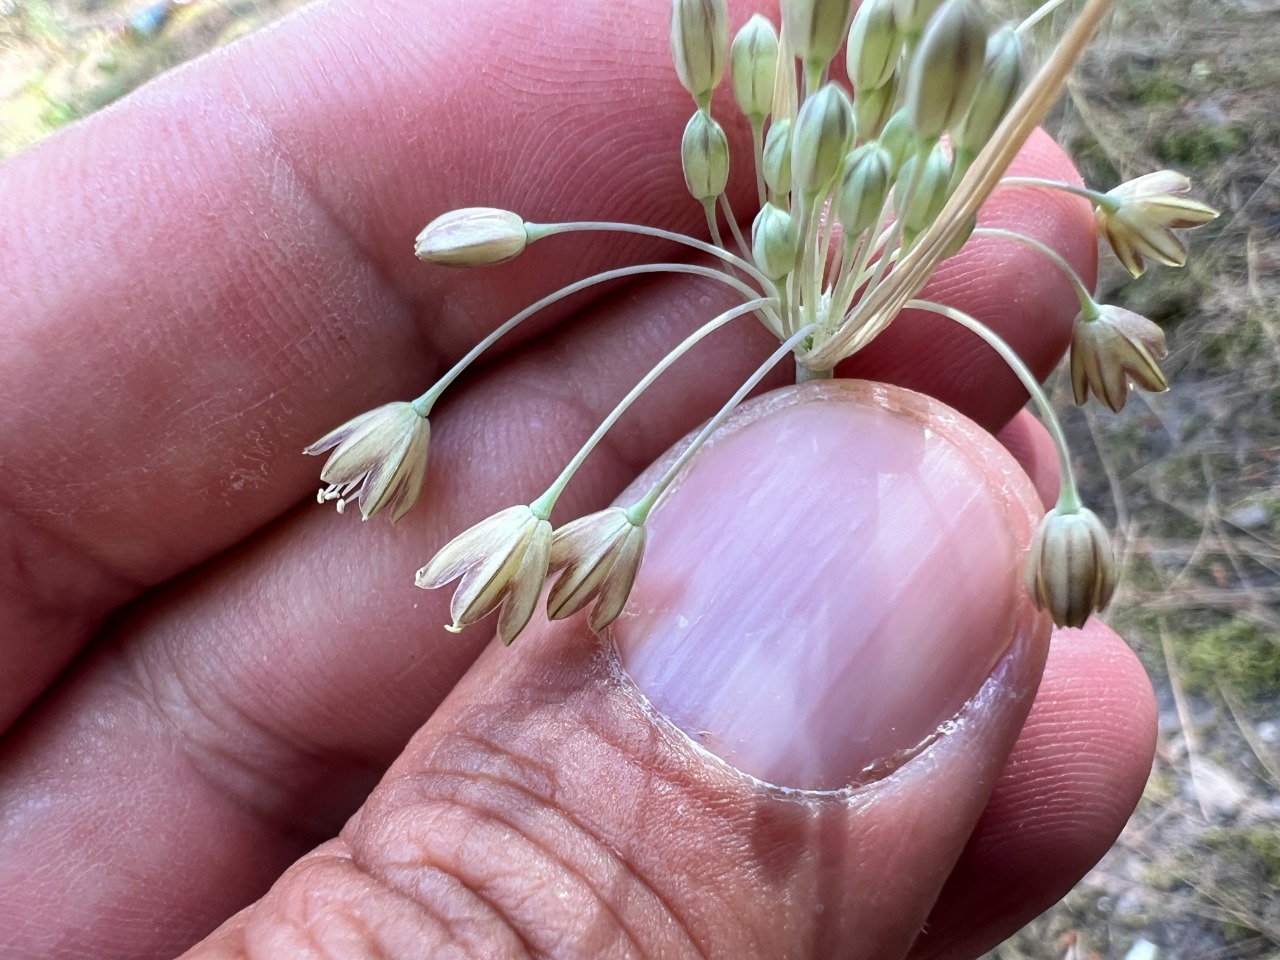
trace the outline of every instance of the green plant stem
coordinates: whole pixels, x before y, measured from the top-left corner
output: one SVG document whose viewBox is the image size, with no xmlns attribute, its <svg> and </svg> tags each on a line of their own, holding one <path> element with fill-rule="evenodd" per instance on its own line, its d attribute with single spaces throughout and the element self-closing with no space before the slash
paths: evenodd
<svg viewBox="0 0 1280 960">
<path fill-rule="evenodd" d="M 535 302 L 497 327 L 451 367 L 429 390 L 412 402 L 415 409 L 421 416 L 429 416 L 432 408 L 446 389 L 477 359 L 498 340 L 535 313 L 586 288 L 617 279 L 655 273 L 674 273 L 701 276 L 726 284 L 754 302 L 759 293 L 742 281 L 716 268 L 693 264 L 673 263 L 635 265 L 602 272 L 575 282 Z M 780 319 L 777 314 L 761 311 L 766 318 L 765 325 L 778 336 L 782 336 Z"/>
<path fill-rule="evenodd" d="M 754 167 L 757 190 L 758 206 L 762 208 L 767 203 L 767 189 L 763 169 L 764 117 L 758 119 L 752 118 L 750 122 L 752 132 Z"/>
<path fill-rule="evenodd" d="M 776 298 L 777 290 L 773 282 L 751 263 L 715 245 L 672 231 L 642 225 L 605 221 L 577 221 L 552 224 L 525 224 L 528 243 L 550 236 L 574 232 L 614 232 L 629 233 L 669 240 L 711 255 L 742 270 L 757 281 L 766 295 Z"/>
<path fill-rule="evenodd" d="M 1002 187 L 1031 187 L 1055 190 L 1082 197 L 1111 212 L 1118 208 L 1117 202 L 1104 193 L 1082 186 L 1040 178 L 1015 176 L 1001 178 L 996 185 Z"/>
<path fill-rule="evenodd" d="M 666 370 L 706 336 L 738 317 L 751 313 L 775 301 L 770 298 L 759 298 L 725 311 L 693 332 L 657 363 L 624 397 L 604 419 L 545 492 L 529 505 L 535 514 L 543 519 L 548 519 L 556 501 L 581 465 L 617 421 L 645 390 Z"/>
<path fill-rule="evenodd" d="M 975 228 L 971 236 L 975 238 L 985 237 L 1006 239 L 1019 243 L 1044 255 L 1054 263 L 1072 284 L 1083 312 L 1087 315 L 1096 315 L 1096 302 L 1078 274 L 1062 255 L 1037 239 L 1017 232 L 998 228 L 984 228 Z"/>
<path fill-rule="evenodd" d="M 953 307 L 926 300 L 912 299 L 906 304 L 907 308 L 926 310 L 950 319 L 979 336 L 1000 356 L 1020 380 L 1032 398 L 1057 448 L 1061 476 L 1060 483 L 1059 509 L 1060 513 L 1076 513 L 1082 507 L 1066 439 L 1055 411 L 1036 378 L 1015 351 L 993 331 L 974 317 Z"/>
<path fill-rule="evenodd" d="M 744 259 L 751 260 L 752 256 L 750 247 L 740 229 L 727 194 L 723 193 L 719 197 L 719 203 L 740 252 Z"/>
<path fill-rule="evenodd" d="M 645 496 L 627 509 L 627 517 L 634 524 L 643 524 L 653 508 L 675 478 L 697 451 L 769 371 L 803 339 L 817 331 L 817 326 L 811 324 L 796 331 L 775 350 L 766 361 L 757 368 L 726 403 L 709 421 L 664 473 Z"/>
</svg>

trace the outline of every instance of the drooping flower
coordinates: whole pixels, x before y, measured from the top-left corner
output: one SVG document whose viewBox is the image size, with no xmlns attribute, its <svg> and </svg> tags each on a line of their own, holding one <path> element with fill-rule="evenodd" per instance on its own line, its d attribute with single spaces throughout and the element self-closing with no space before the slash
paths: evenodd
<svg viewBox="0 0 1280 960">
<path fill-rule="evenodd" d="M 643 556 L 647 536 L 644 524 L 632 522 L 624 509 L 614 507 L 573 521 L 555 532 L 550 562 L 551 570 L 561 570 L 549 593 L 547 608 L 549 618 L 553 620 L 567 618 L 595 600 L 588 623 L 597 633 L 612 622 L 622 611 L 631 590 Z"/>
<path fill-rule="evenodd" d="M 426 589 L 436 588 L 462 577 L 451 601 L 452 625 L 446 628 L 455 632 L 480 619 L 500 605 L 497 636 L 508 646 L 527 624 L 533 613 L 547 575 L 551 551 L 552 529 L 548 521 L 540 517 L 527 505 L 517 505 L 506 509 L 480 522 L 454 538 L 425 566 L 418 571 L 415 580 L 417 586 Z"/>
<path fill-rule="evenodd" d="M 1150 392 L 1162 392 L 1168 389 L 1168 383 L 1159 364 L 1167 355 L 1164 332 L 1154 322 L 1136 313 L 1114 305 L 1097 305 L 1095 317 L 1091 318 L 1084 312 L 1077 316 L 1073 328 L 1070 355 L 1070 370 L 1074 396 L 1078 404 L 1086 403 L 1090 390 L 1113 411 L 1119 412 L 1126 404 L 1130 382 Z"/>
<path fill-rule="evenodd" d="M 430 429 L 429 422 L 409 402 L 393 402 L 360 415 L 305 448 L 304 453 L 314 456 L 333 449 L 321 472 L 321 480 L 328 485 L 319 491 L 318 502 L 336 500 L 339 514 L 353 496 L 358 499 L 363 520 L 384 509 L 389 509 L 392 522 L 398 521 L 414 504 L 419 496 L 427 464 Z"/>
<path fill-rule="evenodd" d="M 1038 606 L 1048 612 L 1057 626 L 1081 627 L 1092 613 L 1104 609 L 1110 600 L 1115 587 L 1115 562 L 1107 531 L 1097 516 L 1085 507 L 1068 513 L 1059 506 L 1050 511 L 1041 522 L 1031 545 L 1028 566 L 1028 588 Z"/>
<path fill-rule="evenodd" d="M 1215 219 L 1219 214 L 1214 208 L 1186 196 L 1192 187 L 1189 179 L 1173 171 L 1164 170 L 1151 173 L 1119 185 L 1105 195 L 1110 202 L 1100 203 L 1094 213 L 1099 229 L 1120 261 L 1135 278 L 1145 272 L 1145 259 L 1149 258 L 1166 265 L 1178 267 L 1185 265 L 1187 258 L 1187 245 L 1174 230 L 1198 227 Z"/>
</svg>

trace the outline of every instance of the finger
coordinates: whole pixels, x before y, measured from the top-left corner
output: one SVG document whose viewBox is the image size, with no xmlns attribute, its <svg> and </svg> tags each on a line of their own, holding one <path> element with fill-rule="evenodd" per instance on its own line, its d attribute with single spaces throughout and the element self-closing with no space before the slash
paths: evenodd
<svg viewBox="0 0 1280 960">
<path fill-rule="evenodd" d="M 411 258 L 412 238 L 426 220 L 452 207 L 480 203 L 510 206 L 532 217 L 606 217 L 694 229 L 702 218 L 684 190 L 676 146 L 690 106 L 667 63 L 666 13 L 650 2 L 506 3 L 497 17 L 487 5 L 392 0 L 372 6 L 326 2 L 163 80 L 5 165 L 0 174 L 0 311 L 6 346 L 0 353 L 0 447 L 7 471 L 0 523 L 0 619 L 11 627 L 0 640 L 0 674 L 14 679 L 0 700 L 0 728 L 56 674 L 101 615 L 138 592 L 232 544 L 297 501 L 317 469 L 297 451 L 365 406 L 418 393 L 483 331 L 566 281 L 657 249 L 652 242 L 614 236 L 533 245 L 525 257 L 475 278 L 456 271 L 428 269 Z"/>
<path fill-rule="evenodd" d="M 1031 700 L 1043 660 L 1048 625 L 1027 608 L 1015 563 L 1041 509 L 1009 456 L 973 424 L 936 417 L 942 408 L 880 388 L 834 384 L 773 396 L 712 442 L 656 513 L 632 611 L 614 626 L 618 655 L 572 623 L 538 630 L 511 650 L 489 649 L 422 731 L 336 841 L 293 867 L 258 905 L 234 918 L 190 957 L 213 958 L 314 950 L 395 957 L 457 949 L 477 955 L 893 957 L 906 952 L 977 820 Z"/>
<path fill-rule="evenodd" d="M 1095 618 L 1081 630 L 1056 630 L 1037 699 L 985 811 L 912 953 L 912 958 L 966 958 L 982 954 L 1057 901 L 1109 849 L 1137 804 L 1149 774 L 1154 752 L 1157 714 L 1151 684 L 1136 656 L 1112 631 Z"/>
<path fill-rule="evenodd" d="M 572 448 L 646 366 L 707 313 L 713 292 L 681 282 L 627 291 L 530 356 L 481 376 L 436 418 L 429 496 L 402 527 L 335 525 L 329 513 L 306 513 L 186 580 L 123 619 L 85 673 L 30 722 L 4 755 L 3 810 L 24 812 L 0 859 L 1 887 L 14 890 L 15 929 L 48 945 L 54 926 L 69 956 L 121 950 L 137 957 L 149 941 L 159 956 L 261 891 L 266 875 L 338 826 L 412 730 L 422 722 L 469 663 L 483 632 L 457 639 L 439 632 L 448 598 L 413 592 L 408 577 L 450 533 L 515 500 L 536 495 L 572 452 Z M 569 515 L 601 506 L 666 444 L 709 414 L 765 351 L 768 338 L 751 325 L 708 344 L 716 363 L 677 366 L 575 483 Z M 61 905 L 81 878 L 125 909 L 85 917 Z M 97 835 L 116 868 L 108 878 L 79 872 L 78 836 Z M 204 848 L 208 869 L 177 879 L 171 876 L 176 836 L 191 857 Z M 158 927 L 148 916 L 160 897 L 168 922 Z M 50 760 L 70 753 L 83 758 L 72 768 Z M 99 731 L 102 717 L 111 717 L 109 736 Z M 153 797 L 154 803 L 139 809 L 136 796 Z"/>
<path fill-rule="evenodd" d="M 1058 497 L 1060 478 L 1058 450 L 1047 430 L 1039 420 L 1024 408 L 997 433 L 997 439 L 1014 457 L 1032 481 L 1046 510 L 1054 505 Z"/>
</svg>

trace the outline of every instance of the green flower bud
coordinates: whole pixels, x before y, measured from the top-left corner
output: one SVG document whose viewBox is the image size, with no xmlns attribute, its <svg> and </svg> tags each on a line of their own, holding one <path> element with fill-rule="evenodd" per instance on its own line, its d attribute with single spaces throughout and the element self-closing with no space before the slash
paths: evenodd
<svg viewBox="0 0 1280 960">
<path fill-rule="evenodd" d="M 887 150 L 875 143 L 867 143 L 850 153 L 845 162 L 845 172 L 835 196 L 836 214 L 846 237 L 853 238 L 876 224 L 892 183 L 893 161 Z"/>
<path fill-rule="evenodd" d="M 854 104 L 855 126 L 859 140 L 868 141 L 879 137 L 889 119 L 893 115 L 896 98 L 897 84 L 891 81 L 877 88 L 863 88 L 855 91 Z"/>
<path fill-rule="evenodd" d="M 916 168 L 920 160 L 919 154 L 912 155 L 903 165 L 899 173 L 895 190 L 895 210 L 902 223 L 904 233 L 909 239 L 925 230 L 937 216 L 946 201 L 950 175 L 950 160 L 939 143 L 926 155 L 917 180 Z"/>
<path fill-rule="evenodd" d="M 986 29 L 971 0 L 949 0 L 928 23 L 906 76 L 905 105 L 918 135 L 923 139 L 936 138 L 962 118 L 969 107 L 983 68 L 987 42 Z"/>
<path fill-rule="evenodd" d="M 896 27 L 893 10 L 894 0 L 865 0 L 858 9 L 851 23 L 846 52 L 847 71 L 857 97 L 861 97 L 866 91 L 882 87 L 893 76 L 905 38 Z"/>
<path fill-rule="evenodd" d="M 924 29 L 929 20 L 941 5 L 944 0 L 894 0 L 894 14 L 895 22 L 899 30 L 908 35 L 919 35 Z"/>
<path fill-rule="evenodd" d="M 892 165 L 895 172 L 899 171 L 908 157 L 914 154 L 916 147 L 916 136 L 909 117 L 904 111 L 899 110 L 886 122 L 878 139 L 881 146 L 887 150 L 892 160 Z"/>
<path fill-rule="evenodd" d="M 994 33 L 987 41 L 985 62 L 968 110 L 961 121 L 951 127 L 950 134 L 953 145 L 956 149 L 975 153 L 981 150 L 1005 116 L 1020 92 L 1023 76 L 1023 49 L 1020 37 L 1011 25 L 1006 25 Z"/>
<path fill-rule="evenodd" d="M 793 52 L 808 68 L 821 69 L 828 65 L 844 41 L 852 13 L 852 0 L 782 0 L 781 9 L 782 21 Z"/>
<path fill-rule="evenodd" d="M 1116 584 L 1115 560 L 1106 529 L 1093 511 L 1083 508 L 1067 514 L 1056 507 L 1045 516 L 1033 540 L 1028 560 L 1027 586 L 1038 607 L 1048 611 L 1057 626 L 1082 627 L 1092 613 L 1104 609 L 1110 600 Z"/>
<path fill-rule="evenodd" d="M 727 138 L 721 126 L 705 111 L 698 110 L 691 118 L 685 129 L 681 147 L 682 165 L 687 187 L 694 198 L 701 201 L 713 200 L 723 192 L 727 184 L 729 172 L 729 146 Z"/>
<path fill-rule="evenodd" d="M 766 184 L 773 196 L 784 197 L 790 192 L 792 183 L 791 155 L 792 151 L 792 120 L 788 118 L 773 121 L 765 138 L 762 161 L 763 174 Z"/>
<path fill-rule="evenodd" d="M 768 278 L 775 281 L 784 277 L 794 269 L 798 253 L 798 235 L 797 226 L 791 214 L 775 204 L 768 203 L 763 206 L 755 219 L 752 229 L 752 255 L 756 265 Z"/>
<path fill-rule="evenodd" d="M 780 39 L 772 24 L 760 14 L 754 14 L 738 33 L 733 42 L 730 55 L 730 71 L 734 97 L 743 114 L 757 123 L 771 113 Z"/>
<path fill-rule="evenodd" d="M 852 105 L 847 95 L 838 84 L 828 83 L 807 99 L 801 107 L 796 121 L 792 147 L 792 174 L 794 186 L 805 194 L 817 194 L 826 190 L 838 173 L 840 164 L 852 143 L 854 132 Z"/>
<path fill-rule="evenodd" d="M 713 91 L 723 78 L 729 46 L 727 0 L 673 0 L 671 21 L 670 40 L 675 69 L 682 85 L 687 89 L 701 108 L 708 105 Z"/>
</svg>

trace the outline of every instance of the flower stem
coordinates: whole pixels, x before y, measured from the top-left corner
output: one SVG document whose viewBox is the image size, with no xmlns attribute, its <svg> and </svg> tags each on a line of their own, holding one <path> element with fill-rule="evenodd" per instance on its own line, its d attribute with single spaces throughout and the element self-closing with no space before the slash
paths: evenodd
<svg viewBox="0 0 1280 960">
<path fill-rule="evenodd" d="M 740 280 L 712 267 L 680 263 L 659 263 L 635 265 L 602 272 L 575 282 L 533 303 L 496 328 L 459 360 L 425 393 L 413 401 L 414 408 L 422 416 L 427 417 L 443 392 L 482 354 L 498 340 L 535 313 L 588 287 L 620 278 L 657 273 L 676 273 L 700 276 L 716 280 L 732 287 L 747 298 L 758 298 L 758 292 Z M 781 336 L 781 322 L 776 313 L 764 310 L 765 325 L 776 335 Z"/>
<path fill-rule="evenodd" d="M 752 264 L 722 248 L 686 235 L 655 227 L 608 221 L 576 221 L 552 224 L 525 223 L 528 241 L 532 242 L 550 236 L 573 232 L 613 232 L 630 233 L 664 239 L 684 245 L 716 257 L 741 269 L 756 280 L 768 297 L 776 297 L 777 292 L 773 282 Z"/>
<path fill-rule="evenodd" d="M 531 503 L 531 508 L 540 518 L 547 519 L 558 498 L 581 465 L 617 421 L 635 401 L 656 379 L 703 338 L 733 320 L 775 302 L 767 298 L 759 298 L 725 311 L 693 332 L 657 363 L 624 397 L 605 418 L 545 492 Z"/>
<path fill-rule="evenodd" d="M 1091 293 L 1078 274 L 1062 255 L 1042 242 L 1027 235 L 1005 229 L 980 227 L 973 230 L 972 237 L 986 237 L 1006 239 L 1016 242 L 1035 250 L 1050 259 L 1062 272 L 1072 284 L 1083 311 L 1087 314 L 1091 312 L 1096 313 L 1096 305 Z"/>
<path fill-rule="evenodd" d="M 627 517 L 634 524 L 643 524 L 655 505 L 688 461 L 768 372 L 802 340 L 819 329 L 815 323 L 799 329 L 780 345 L 747 379 L 734 394 L 710 420 L 668 468 L 646 495 L 627 510 Z"/>
<path fill-rule="evenodd" d="M 1002 187 L 1031 187 L 1055 190 L 1082 197 L 1101 207 L 1110 211 L 1117 206 L 1114 200 L 1106 194 L 1081 185 L 1033 177 L 1014 176 L 1002 178 L 996 185 Z"/>
<path fill-rule="evenodd" d="M 1065 513 L 1077 513 L 1081 505 L 1066 439 L 1055 411 L 1036 378 L 1009 345 L 993 331 L 974 317 L 953 307 L 926 300 L 913 299 L 907 303 L 907 307 L 929 311 L 952 320 L 979 336 L 1000 356 L 1017 376 L 1032 398 L 1057 448 L 1061 473 L 1059 505 Z"/>
</svg>

